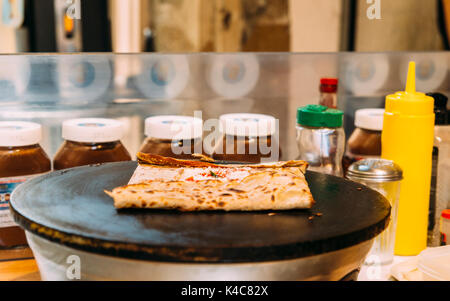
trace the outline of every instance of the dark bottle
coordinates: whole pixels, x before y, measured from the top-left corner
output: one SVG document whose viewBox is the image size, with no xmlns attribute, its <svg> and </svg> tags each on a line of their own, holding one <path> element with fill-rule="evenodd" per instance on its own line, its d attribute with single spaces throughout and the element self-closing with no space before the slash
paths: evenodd
<svg viewBox="0 0 450 301">
<path fill-rule="evenodd" d="M 427 95 L 433 97 L 434 101 L 435 124 L 436 125 L 447 125 L 448 123 L 447 105 L 448 99 L 446 96 L 440 93 L 427 93 Z"/>
<path fill-rule="evenodd" d="M 445 182 L 445 175 L 443 178 L 440 170 L 441 176 L 439 176 L 439 169 L 442 169 L 445 161 L 446 147 L 449 136 L 443 133 L 448 132 L 448 122 L 447 107 L 448 98 L 444 95 L 440 93 L 427 93 L 427 95 L 433 97 L 434 101 L 435 125 L 435 135 L 432 156 L 432 170 L 430 190 L 429 216 L 428 221 L 428 234 L 427 245 L 433 247 L 438 246 L 440 242 L 439 221 L 441 211 L 446 209 L 447 204 L 442 203 L 442 198 L 438 199 L 439 189 L 441 190 L 440 194 L 443 194 L 446 186 L 438 183 Z"/>
</svg>

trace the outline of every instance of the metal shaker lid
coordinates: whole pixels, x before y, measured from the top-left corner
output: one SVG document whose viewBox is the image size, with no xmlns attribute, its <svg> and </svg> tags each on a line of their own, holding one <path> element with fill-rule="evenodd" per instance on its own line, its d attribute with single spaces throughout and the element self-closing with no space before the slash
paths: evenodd
<svg viewBox="0 0 450 301">
<path fill-rule="evenodd" d="M 373 159 L 366 159 L 358 161 L 352 164 L 349 168 L 347 174 L 347 178 L 352 179 L 369 180 L 367 181 L 381 182 L 400 181 L 403 177 L 402 175 L 403 173 L 401 168 L 397 164 L 390 160 L 380 159 L 375 158 Z"/>
</svg>

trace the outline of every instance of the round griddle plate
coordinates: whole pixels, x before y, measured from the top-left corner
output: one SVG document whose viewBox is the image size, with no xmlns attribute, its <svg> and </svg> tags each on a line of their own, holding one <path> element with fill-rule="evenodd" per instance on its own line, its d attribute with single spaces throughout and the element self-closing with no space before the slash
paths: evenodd
<svg viewBox="0 0 450 301">
<path fill-rule="evenodd" d="M 289 259 L 325 253 L 354 245 L 372 238 L 384 230 L 389 221 L 390 209 L 388 201 L 380 194 L 359 184 L 336 177 L 310 172 L 306 176 L 316 203 L 312 209 L 270 212 L 183 212 L 142 209 L 115 210 L 113 200 L 103 192 L 127 184 L 136 166 L 136 162 L 120 162 L 58 171 L 31 180 L 19 186 L 12 195 L 11 205 L 14 217 L 17 223 L 30 232 L 55 242 L 78 249 L 107 255 L 148 260 L 180 262 L 251 262 Z"/>
</svg>

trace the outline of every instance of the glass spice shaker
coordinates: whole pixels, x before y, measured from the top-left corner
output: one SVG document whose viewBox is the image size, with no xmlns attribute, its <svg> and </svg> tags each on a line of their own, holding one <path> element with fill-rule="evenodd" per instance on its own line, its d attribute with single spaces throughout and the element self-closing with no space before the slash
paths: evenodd
<svg viewBox="0 0 450 301">
<path fill-rule="evenodd" d="M 402 169 L 392 161 L 383 159 L 366 159 L 353 163 L 349 168 L 346 177 L 350 180 L 363 184 L 381 193 L 389 202 L 391 206 L 391 216 L 390 223 L 386 229 L 380 235 L 376 237 L 371 250 L 366 258 L 365 264 L 369 265 L 380 264 L 388 264 L 392 263 L 394 255 L 395 236 L 398 204 L 400 189 L 400 183 L 403 177 Z"/>
<path fill-rule="evenodd" d="M 309 162 L 309 170 L 320 172 L 337 176 L 343 176 L 342 160 L 345 148 L 345 134 L 343 128 L 343 112 L 336 109 L 330 109 L 325 106 L 319 105 L 308 105 L 297 109 L 297 142 L 299 153 L 298 159 Z"/>
</svg>

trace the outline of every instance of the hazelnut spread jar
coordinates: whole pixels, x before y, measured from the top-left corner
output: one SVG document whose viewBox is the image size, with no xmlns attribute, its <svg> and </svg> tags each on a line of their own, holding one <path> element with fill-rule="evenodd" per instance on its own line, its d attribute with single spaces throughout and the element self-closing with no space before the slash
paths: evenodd
<svg viewBox="0 0 450 301">
<path fill-rule="evenodd" d="M 351 164 L 362 159 L 380 158 L 381 154 L 381 136 L 383 125 L 383 119 L 384 109 L 360 109 L 355 112 L 355 129 L 348 140 L 346 153 L 343 160 L 343 165 L 345 172 Z"/>
<path fill-rule="evenodd" d="M 212 157 L 217 160 L 232 162 L 253 163 L 261 163 L 278 161 L 281 155 L 276 127 L 276 119 L 271 116 L 259 114 L 225 114 L 220 117 L 220 130 L 222 137 L 215 146 Z"/>
<path fill-rule="evenodd" d="M 348 150 L 347 154 L 353 159 L 358 160 L 370 157 L 375 157 L 377 158 L 381 156 L 381 133 L 383 126 L 383 121 L 384 109 L 363 109 L 355 111 L 355 124 L 356 128 L 348 140 Z"/>
<path fill-rule="evenodd" d="M 120 141 L 123 135 L 123 124 L 119 121 L 111 119 L 95 118 L 83 118 L 81 119 L 75 119 L 64 121 L 62 128 L 62 136 L 65 140 L 60 148 L 54 158 L 53 165 L 54 170 L 58 170 L 80 166 L 110 162 L 131 161 L 131 156 Z"/>
<path fill-rule="evenodd" d="M 49 172 L 51 169 L 51 161 L 39 144 L 41 137 L 41 126 L 37 123 L 12 121 L 10 122 L 0 122 L 0 250 L 13 248 L 27 245 L 26 241 L 24 231 L 15 224 L 9 210 L 9 203 L 11 194 L 18 185 L 33 177 Z"/>
<path fill-rule="evenodd" d="M 178 116 L 167 115 L 163 116 L 158 116 L 150 117 L 145 120 L 145 135 L 147 136 L 139 152 L 158 155 L 180 159 L 193 159 L 192 154 L 198 153 L 199 154 L 203 153 L 202 147 L 203 124 L 202 119 L 188 116 Z"/>
</svg>

